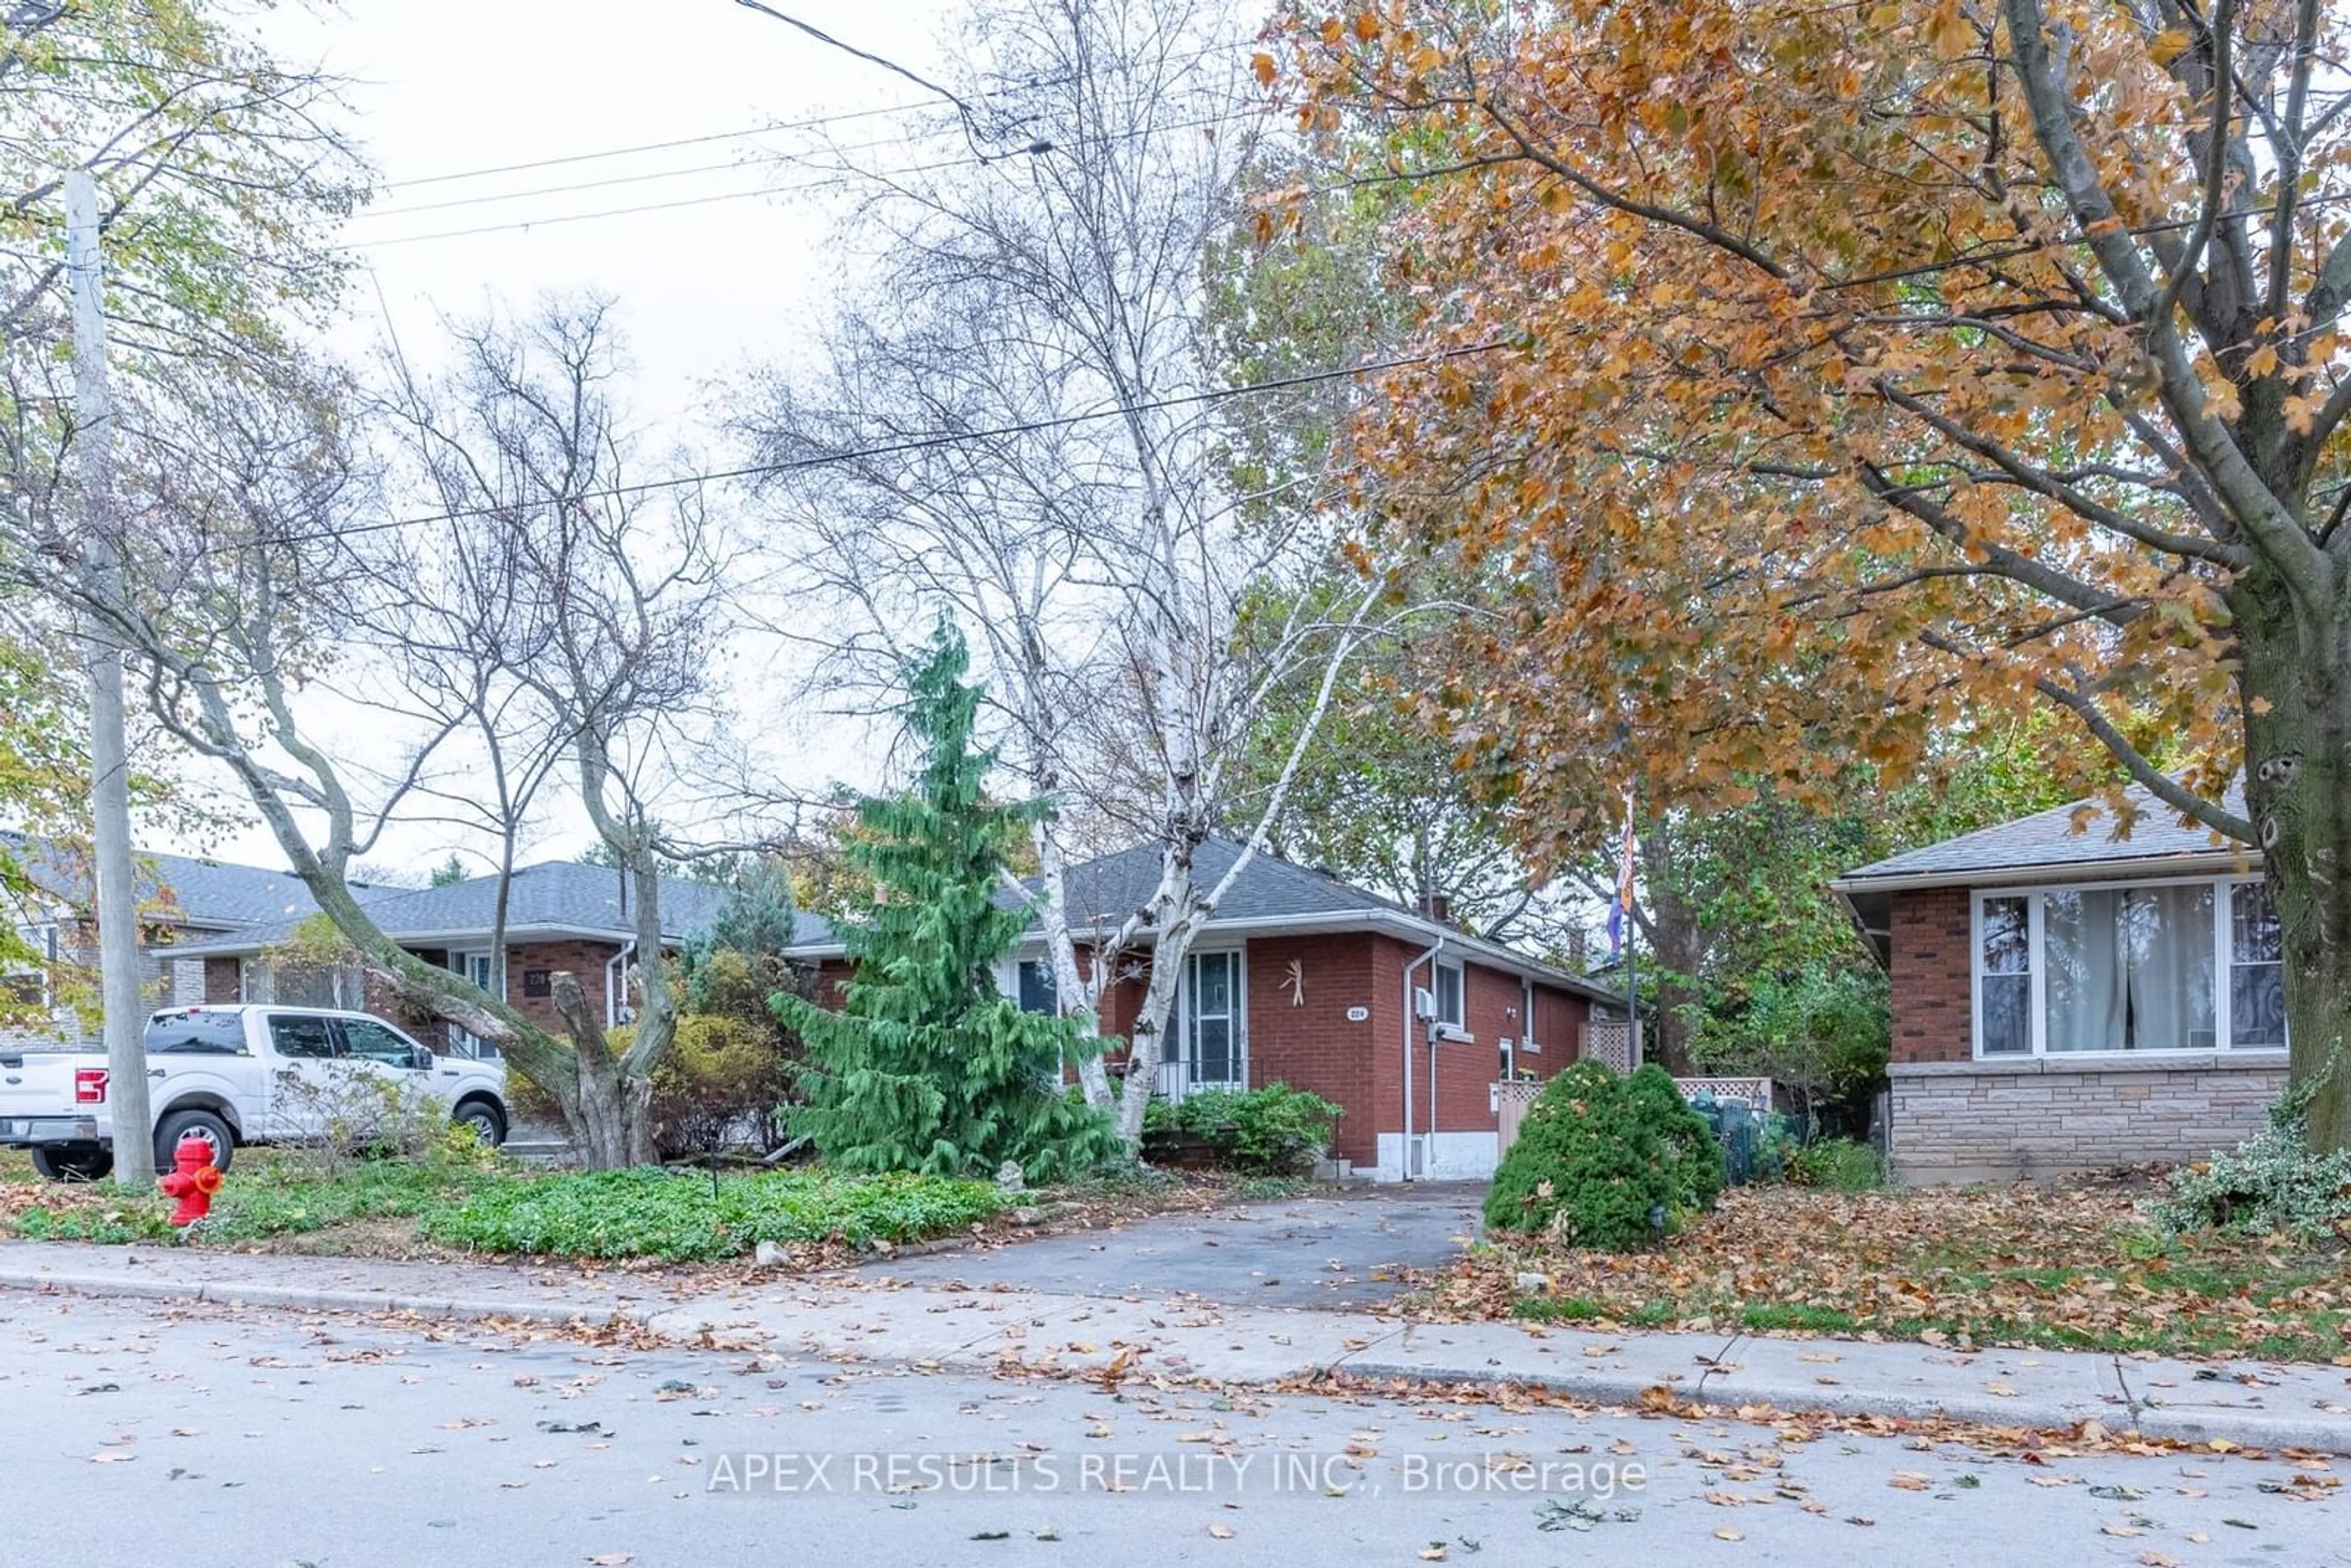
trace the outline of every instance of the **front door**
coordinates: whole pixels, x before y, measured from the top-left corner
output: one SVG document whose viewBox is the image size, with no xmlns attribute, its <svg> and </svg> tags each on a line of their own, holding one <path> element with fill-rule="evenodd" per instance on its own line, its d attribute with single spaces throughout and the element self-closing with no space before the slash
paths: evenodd
<svg viewBox="0 0 2351 1568">
<path fill-rule="evenodd" d="M 1162 1071 L 1160 1088 L 1164 1095 L 1173 1100 L 1202 1089 L 1241 1089 L 1247 1086 L 1243 956 L 1239 951 L 1196 952 L 1187 958 L 1176 1027 L 1176 1048 Z"/>
</svg>

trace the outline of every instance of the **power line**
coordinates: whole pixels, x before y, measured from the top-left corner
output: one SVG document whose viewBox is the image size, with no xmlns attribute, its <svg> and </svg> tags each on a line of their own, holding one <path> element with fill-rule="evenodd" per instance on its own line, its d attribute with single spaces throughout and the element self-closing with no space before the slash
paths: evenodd
<svg viewBox="0 0 2351 1568">
<path fill-rule="evenodd" d="M 732 131 L 557 156 L 507 164 L 457 171 L 388 183 L 382 189 L 398 190 L 614 158 L 785 131 L 810 129 L 885 115 L 911 112 L 946 100 L 934 99 L 782 122 L 764 122 Z"/>
<path fill-rule="evenodd" d="M 812 152 L 778 152 L 739 160 L 603 178 L 570 183 L 361 211 L 351 214 L 351 221 L 407 216 L 435 211 L 529 200 L 546 196 L 778 164 L 813 163 L 817 156 L 843 155 L 916 143 L 931 139 L 917 134 L 878 138 L 861 142 L 820 148 Z M 1102 141 L 1123 141 L 1166 132 L 1218 126 L 1263 117 L 1261 107 L 1192 120 L 1135 129 Z M 1000 161 L 1004 154 L 957 160 L 963 163 Z"/>
<path fill-rule="evenodd" d="M 516 220 L 456 229 L 340 243 L 327 248 L 341 251 L 369 250 L 386 246 L 492 234 L 835 187 L 869 175 L 865 172 L 850 170 L 817 180 L 542 218 Z M 1083 139 L 1070 145 L 1107 145 L 1174 131 L 1204 129 L 1266 117 L 1269 108 L 1259 106 L 1195 120 L 1138 127 L 1106 137 Z M 385 213 L 386 217 L 442 208 L 550 194 L 662 177 L 643 175 L 585 183 L 576 186 L 462 200 Z M 1003 162 L 1008 154 L 977 154 L 876 172 L 891 179 L 960 167 L 989 165 Z M 747 163 L 671 172 L 683 173 L 803 161 L 790 154 L 778 154 Z M 910 142 L 919 138 L 883 139 L 838 151 L 853 152 Z M 1053 142 L 1040 141 L 1028 150 L 1036 156 L 1059 150 Z"/>
<path fill-rule="evenodd" d="M 554 167 L 794 131 L 808 130 L 877 117 L 910 113 L 951 102 L 944 96 L 860 110 L 841 111 L 795 120 L 755 123 L 736 130 L 559 155 L 517 162 L 447 172 L 386 183 L 380 189 L 392 191 Z M 1169 67 L 1183 66 L 1252 45 L 1244 42 L 1213 45 L 1162 62 Z M 1045 85 L 1032 79 L 1023 82 L 1027 89 Z M 896 139 L 902 141 L 917 140 L 912 136 Z"/>
<path fill-rule="evenodd" d="M 351 214 L 352 221 L 402 217 L 434 211 L 520 201 L 602 188 L 808 161 L 804 153 L 775 152 L 749 158 L 580 182 L 564 184 L 362 211 Z M 918 138 L 892 137 L 824 150 L 828 152 L 857 152 L 905 144 Z"/>
<path fill-rule="evenodd" d="M 1343 380 L 1386 371 L 1471 357 L 1514 345 L 1516 339 L 1498 339 L 1438 350 L 1130 403 L 1120 403 L 1081 413 L 975 430 L 943 432 L 783 461 L 721 470 L 704 470 L 632 484 L 583 491 L 547 504 L 580 505 L 591 500 L 612 500 L 705 484 L 778 476 L 876 457 L 898 455 L 1126 417 L 1132 413 L 1212 404 L 1238 397 Z M 278 545 L 332 540 L 499 515 L 517 508 L 505 505 L 492 505 L 346 527 L 324 533 L 280 536 L 257 542 Z"/>
<path fill-rule="evenodd" d="M 486 225 L 474 227 L 340 243 L 328 248 L 340 251 L 364 251 L 395 246 L 543 227 L 640 214 L 665 211 L 827 188 L 846 183 L 857 176 L 843 174 L 804 183 L 756 188 L 618 208 Z M 890 172 L 904 176 L 971 165 L 988 161 L 967 156 Z"/>
</svg>

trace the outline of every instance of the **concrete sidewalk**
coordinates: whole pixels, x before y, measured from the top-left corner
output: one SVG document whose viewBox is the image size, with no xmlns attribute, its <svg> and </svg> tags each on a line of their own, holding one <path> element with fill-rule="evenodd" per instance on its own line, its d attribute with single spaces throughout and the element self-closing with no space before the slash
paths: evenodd
<svg viewBox="0 0 2351 1568">
<path fill-rule="evenodd" d="M 2351 1453 L 2351 1374 L 2330 1366 L 2176 1362 L 2057 1351 L 1957 1351 L 1917 1344 L 1652 1333 L 1600 1333 L 1506 1323 L 1424 1323 L 1377 1313 L 1227 1306 L 1193 1296 L 1077 1296 L 949 1281 L 915 1285 L 867 1274 L 785 1278 L 678 1300 L 657 1276 L 481 1263 L 384 1261 L 27 1242 L 0 1242 L 0 1286 L 322 1310 L 631 1324 L 680 1342 L 752 1345 L 819 1362 L 866 1361 L 938 1370 L 1085 1375 L 1120 1362 L 1125 1373 L 1259 1384 L 1336 1371 L 1363 1378 L 1540 1385 L 1602 1404 L 1634 1405 L 1655 1387 L 1708 1404 L 1900 1417 L 1944 1416 L 2023 1428 L 2066 1429 L 2089 1420 L 2153 1438 Z"/>
</svg>

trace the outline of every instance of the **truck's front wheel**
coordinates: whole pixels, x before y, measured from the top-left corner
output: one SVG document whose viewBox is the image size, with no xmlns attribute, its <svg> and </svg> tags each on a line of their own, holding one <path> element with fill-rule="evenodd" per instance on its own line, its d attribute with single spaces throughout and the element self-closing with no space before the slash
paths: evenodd
<svg viewBox="0 0 2351 1568">
<path fill-rule="evenodd" d="M 34 1146 L 30 1153 L 37 1174 L 47 1179 L 60 1182 L 91 1182 L 101 1180 L 110 1173 L 113 1163 L 111 1152 L 103 1146 L 70 1145 Z"/>
<path fill-rule="evenodd" d="M 155 1141 L 157 1168 L 167 1171 L 173 1167 L 177 1147 L 183 1137 L 192 1134 L 204 1137 L 212 1144 L 212 1165 L 225 1175 L 232 1163 L 235 1139 L 226 1123 L 212 1112 L 198 1109 L 177 1112 L 164 1117 L 156 1129 Z"/>
</svg>

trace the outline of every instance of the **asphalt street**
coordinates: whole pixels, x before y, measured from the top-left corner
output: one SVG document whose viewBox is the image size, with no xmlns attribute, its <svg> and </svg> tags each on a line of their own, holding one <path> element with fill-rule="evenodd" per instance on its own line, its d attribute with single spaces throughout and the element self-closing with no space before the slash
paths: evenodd
<svg viewBox="0 0 2351 1568">
<path fill-rule="evenodd" d="M 2103 1456 L 2029 1464 L 1969 1448 L 1833 1433 L 1794 1443 L 1764 1426 L 1425 1400 L 1249 1396 L 946 1375 L 506 1335 L 459 1323 L 417 1328 L 346 1315 L 89 1299 L 0 1291 L 0 1404 L 8 1454 L 0 1561 L 105 1568 L 171 1562 L 350 1568 L 416 1564 L 1000 1563 L 1421 1563 L 2318 1564 L 2350 1562 L 2331 1469 L 2218 1455 Z"/>
<path fill-rule="evenodd" d="M 1479 1234 L 1486 1185 L 1452 1183 L 1321 1192 L 1284 1201 L 1228 1206 L 1209 1211 L 1154 1216 L 1111 1229 L 1043 1237 L 988 1251 L 957 1250 L 872 1263 L 863 1271 L 926 1285 L 1011 1286 L 1031 1291 L 1100 1296 L 1195 1294 L 1232 1305 L 1367 1311 L 1386 1305 L 1406 1289 L 1406 1271 L 1444 1268 Z"/>
</svg>

